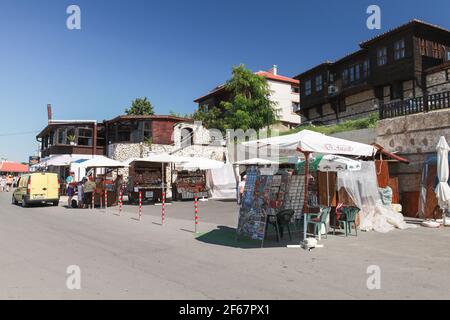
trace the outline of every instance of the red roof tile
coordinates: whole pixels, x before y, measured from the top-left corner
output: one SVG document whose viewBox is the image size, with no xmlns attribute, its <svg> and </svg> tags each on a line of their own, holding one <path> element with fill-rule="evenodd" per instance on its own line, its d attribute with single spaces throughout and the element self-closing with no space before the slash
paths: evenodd
<svg viewBox="0 0 450 320">
<path fill-rule="evenodd" d="M 0 163 L 0 172 L 13 173 L 21 173 L 28 172 L 29 170 L 28 165 L 26 165 L 18 163 L 4 161 Z"/>
<path fill-rule="evenodd" d="M 292 83 L 290 84 L 295 84 L 299 85 L 299 80 L 294 79 L 292 78 L 279 75 L 276 75 L 270 72 L 264 71 L 259 71 L 255 73 L 258 75 L 263 76 L 267 79 L 272 80 L 283 82 Z"/>
</svg>

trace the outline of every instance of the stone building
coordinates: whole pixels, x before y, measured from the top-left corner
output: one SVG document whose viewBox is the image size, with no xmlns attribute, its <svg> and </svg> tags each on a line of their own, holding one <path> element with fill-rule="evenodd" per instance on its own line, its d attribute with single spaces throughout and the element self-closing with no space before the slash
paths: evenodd
<svg viewBox="0 0 450 320">
<path fill-rule="evenodd" d="M 419 108 L 423 101 L 436 99 L 436 95 L 428 99 L 428 95 L 449 91 L 445 85 L 434 85 L 433 83 L 448 79 L 447 67 L 450 60 L 450 33 L 447 29 L 417 20 L 413 20 L 407 23 L 359 44 L 360 49 L 334 62 L 328 61 L 320 64 L 300 74 L 294 78 L 300 80 L 301 86 L 300 106 L 296 111 L 306 121 L 321 124 L 330 124 L 351 119 L 366 117 L 372 113 L 379 112 L 381 118 L 388 118 L 394 115 L 408 113 L 410 109 Z M 416 97 L 418 101 L 406 102 Z"/>
</svg>

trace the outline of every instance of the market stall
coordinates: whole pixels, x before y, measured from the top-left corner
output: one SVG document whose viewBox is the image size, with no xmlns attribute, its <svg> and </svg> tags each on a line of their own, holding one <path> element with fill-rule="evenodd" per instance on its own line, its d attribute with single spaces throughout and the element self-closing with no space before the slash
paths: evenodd
<svg viewBox="0 0 450 320">
<path fill-rule="evenodd" d="M 78 162 L 79 167 L 84 169 L 86 173 L 92 175 L 95 183 L 94 198 L 94 206 L 105 206 L 105 204 L 109 207 L 117 205 L 119 197 L 120 189 L 122 186 L 122 181 L 121 177 L 118 173 L 118 169 L 128 167 L 128 165 L 118 161 L 102 156 L 97 156 L 91 159 L 82 162 Z"/>
<path fill-rule="evenodd" d="M 211 159 L 199 157 L 180 157 L 184 162 L 178 165 L 174 184 L 173 195 L 175 200 L 191 200 L 197 197 L 206 199 L 209 194 L 209 189 L 207 181 L 207 171 L 217 169 L 223 168 L 224 164 L 223 162 Z"/>
<path fill-rule="evenodd" d="M 266 186 L 268 181 L 281 181 L 280 184 L 279 192 L 272 190 L 270 198 L 276 196 L 278 200 L 284 197 L 284 202 L 289 204 L 293 207 L 295 214 L 300 216 L 310 213 L 310 207 L 317 205 L 317 197 L 309 192 L 310 177 L 309 161 L 305 161 L 304 170 L 304 175 L 293 175 L 288 171 L 278 176 L 266 177 L 261 175 L 255 170 L 252 171 L 251 180 L 247 180 L 244 195 L 245 200 L 241 208 L 240 219 L 238 229 L 238 233 L 248 234 L 254 238 L 263 239 L 264 234 L 257 231 L 265 230 L 266 218 L 268 212 L 273 211 L 269 202 L 260 199 L 256 200 L 255 197 L 265 193 L 263 185 Z M 266 154 L 272 153 L 273 150 L 278 151 L 282 150 L 293 155 L 300 153 L 305 159 L 309 160 L 314 153 L 325 155 L 332 154 L 358 156 L 370 157 L 374 155 L 376 151 L 373 146 L 342 139 L 331 137 L 315 132 L 304 130 L 294 134 L 251 141 L 242 143 L 245 146 L 266 152 Z M 258 203 L 259 208 L 255 210 L 248 206 L 250 199 L 254 202 Z M 303 230 L 306 230 L 306 219 L 303 219 L 304 223 Z M 307 233 L 303 233 L 304 240 Z M 252 183 L 254 183 L 254 189 L 252 189 Z M 269 207 L 263 205 L 268 203 Z M 271 189 L 266 187 L 267 191 Z"/>
<path fill-rule="evenodd" d="M 167 177 L 166 172 L 170 164 L 186 162 L 186 159 L 163 153 L 161 154 L 154 154 L 144 158 L 135 158 L 131 159 L 127 162 L 130 166 L 128 181 L 128 192 L 129 200 L 133 203 L 138 203 L 139 199 L 139 194 L 142 194 L 142 202 L 161 202 L 163 192 L 167 192 L 167 189 L 171 188 L 171 184 L 167 182 Z"/>
</svg>

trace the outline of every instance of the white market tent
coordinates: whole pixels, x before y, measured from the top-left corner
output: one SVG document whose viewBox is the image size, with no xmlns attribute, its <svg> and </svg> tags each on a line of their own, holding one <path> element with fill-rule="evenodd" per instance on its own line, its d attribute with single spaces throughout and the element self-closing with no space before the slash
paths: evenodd
<svg viewBox="0 0 450 320">
<path fill-rule="evenodd" d="M 111 159 L 104 156 L 96 156 L 95 158 L 88 160 L 85 161 L 80 163 L 79 166 L 83 168 L 124 168 L 129 167 L 129 165 L 116 160 Z"/>
<path fill-rule="evenodd" d="M 224 162 L 219 161 L 211 159 L 199 157 L 193 157 L 192 156 L 191 161 L 181 164 L 181 168 L 184 170 L 202 170 L 219 169 L 223 167 L 224 166 Z"/>
<path fill-rule="evenodd" d="M 355 156 L 364 156 L 368 157 L 373 156 L 376 152 L 376 148 L 370 145 L 365 144 L 343 139 L 327 136 L 323 134 L 308 130 L 304 130 L 293 134 L 268 138 L 250 141 L 242 143 L 245 146 L 261 148 L 277 148 L 280 150 L 297 151 L 302 152 L 328 154 L 348 155 Z"/>
<path fill-rule="evenodd" d="M 441 136 L 438 144 L 436 148 L 437 152 L 437 173 L 439 182 L 435 190 L 436 195 L 438 200 L 438 204 L 440 208 L 444 210 L 443 217 L 443 221 L 444 227 L 446 224 L 446 212 L 444 212 L 450 208 L 450 188 L 448 183 L 449 175 L 449 170 L 448 155 L 450 148 L 444 136 Z"/>
<path fill-rule="evenodd" d="M 323 134 L 308 130 L 302 130 L 297 133 L 250 141 L 242 143 L 242 145 L 250 147 L 256 147 L 257 149 L 268 148 L 279 150 L 285 150 L 293 152 L 297 151 L 303 153 L 303 154 L 307 160 L 312 153 L 327 154 L 332 154 L 370 157 L 375 155 L 377 150 L 373 146 L 348 140 L 327 136 Z M 304 214 L 307 214 L 308 208 L 307 200 L 309 179 L 309 174 L 305 174 L 304 210 Z M 305 161 L 305 172 L 308 172 L 309 161 Z M 306 230 L 306 219 L 304 219 L 304 230 Z M 304 240 L 306 239 L 306 232 L 303 232 Z"/>
</svg>

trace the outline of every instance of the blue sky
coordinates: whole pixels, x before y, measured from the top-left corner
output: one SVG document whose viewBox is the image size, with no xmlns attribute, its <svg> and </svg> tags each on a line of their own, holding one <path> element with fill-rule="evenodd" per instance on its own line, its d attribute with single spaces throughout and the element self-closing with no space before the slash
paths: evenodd
<svg viewBox="0 0 450 320">
<path fill-rule="evenodd" d="M 243 63 L 254 71 L 268 69 L 274 64 L 278 65 L 280 74 L 293 76 L 322 61 L 336 59 L 356 49 L 359 42 L 414 18 L 418 18 L 450 29 L 450 0 L 365 1 L 241 0 L 142 1 L 138 0 L 42 0 L 38 1 L 0 0 L 0 105 L 2 112 L 0 131 L 0 156 L 13 160 L 24 161 L 38 149 L 34 133 L 46 126 L 46 104 L 52 103 L 56 119 L 108 119 L 122 113 L 133 98 L 147 96 L 154 105 L 157 113 L 166 114 L 171 110 L 182 113 L 193 112 L 196 106 L 192 101 L 229 77 L 231 66 Z M 382 15 L 382 30 L 367 30 L 366 25 L 366 8 L 371 4 L 380 5 Z M 81 7 L 81 30 L 67 30 L 66 25 L 66 7 L 75 3 Z"/>
</svg>

